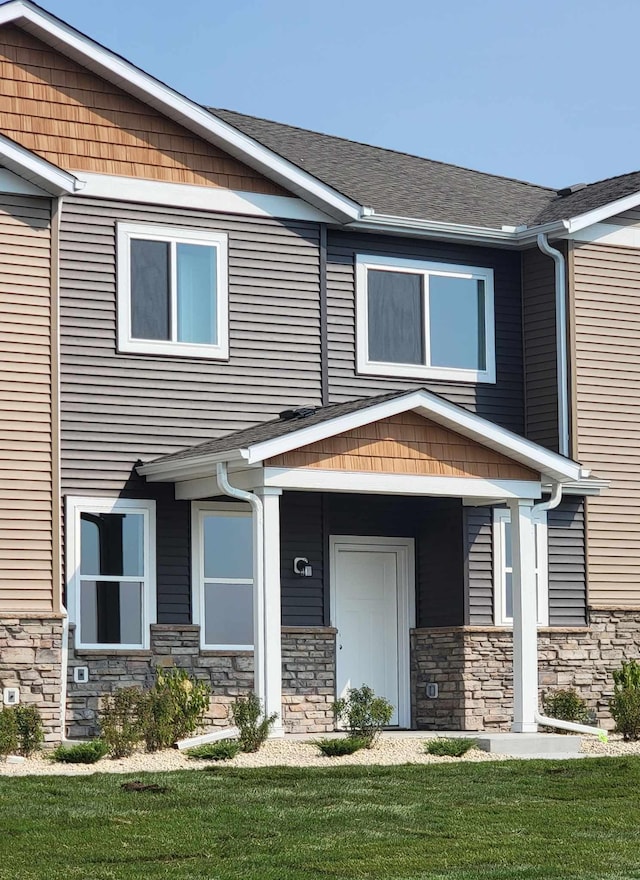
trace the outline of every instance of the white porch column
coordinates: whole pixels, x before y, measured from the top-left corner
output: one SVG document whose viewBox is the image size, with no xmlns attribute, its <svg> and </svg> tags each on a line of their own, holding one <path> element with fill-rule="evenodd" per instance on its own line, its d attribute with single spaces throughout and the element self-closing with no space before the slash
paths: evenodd
<svg viewBox="0 0 640 880">
<path fill-rule="evenodd" d="M 266 715 L 276 712 L 278 716 L 271 732 L 272 737 L 282 736 L 284 732 L 282 713 L 281 607 L 280 552 L 280 518 L 279 501 L 282 489 L 261 487 L 254 490 L 263 502 L 262 540 L 264 559 L 263 584 L 263 596 L 256 609 L 256 618 L 263 617 L 255 623 L 256 638 L 256 692 L 263 701 Z M 262 645 L 262 656 L 258 658 L 258 643 Z"/>
<path fill-rule="evenodd" d="M 538 708 L 537 604 L 535 567 L 535 526 L 533 516 L 533 500 L 512 500 L 508 502 L 511 515 L 513 604 L 513 661 L 514 717 L 512 728 L 514 732 L 537 732 L 535 714 Z"/>
</svg>

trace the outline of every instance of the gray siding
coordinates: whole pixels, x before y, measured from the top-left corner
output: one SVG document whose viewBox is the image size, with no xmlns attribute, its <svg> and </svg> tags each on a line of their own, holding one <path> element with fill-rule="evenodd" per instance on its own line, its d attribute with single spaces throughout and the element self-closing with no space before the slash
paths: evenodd
<svg viewBox="0 0 640 880">
<path fill-rule="evenodd" d="M 467 543 L 466 548 L 465 582 L 466 602 L 466 624 L 476 626 L 492 626 L 494 621 L 493 594 L 493 551 L 492 528 L 492 509 L 470 507 L 465 509 Z"/>
<path fill-rule="evenodd" d="M 463 510 L 461 502 L 456 499 L 432 499 L 424 516 L 420 519 L 417 531 L 417 625 L 425 627 L 445 627 L 462 625 L 464 621 L 464 547 Z"/>
<path fill-rule="evenodd" d="M 520 254 L 511 252 L 451 244 L 361 234 L 330 230 L 328 240 L 328 332 L 330 401 L 335 403 L 354 398 L 388 392 L 396 388 L 426 387 L 518 433 L 524 430 L 521 293 Z M 357 375 L 355 356 L 355 279 L 354 262 L 356 253 L 374 253 L 379 255 L 443 261 L 490 267 L 495 271 L 496 350 L 497 382 L 493 384 L 434 382 Z"/>
<path fill-rule="evenodd" d="M 587 617 L 586 585 L 585 532 L 584 500 L 580 498 L 564 498 L 559 508 L 548 512 L 549 605 L 550 625 L 557 626 L 585 625 Z"/>
<path fill-rule="evenodd" d="M 558 410 L 556 349 L 555 292 L 554 264 L 551 258 L 543 254 L 537 248 L 522 253 L 522 269 L 525 381 L 525 433 L 528 438 L 553 450 L 558 451 Z"/>
<path fill-rule="evenodd" d="M 325 564 L 326 558 L 323 508 L 324 500 L 320 493 L 305 493 L 285 492 L 281 497 L 281 565 L 282 623 L 286 626 L 321 626 L 329 622 L 325 617 L 325 596 L 324 585 L 327 568 Z M 313 570 L 312 578 L 301 577 L 293 572 L 293 560 L 299 556 L 308 558 Z"/>
<path fill-rule="evenodd" d="M 64 491 L 117 492 L 127 483 L 133 464 L 269 418 L 288 406 L 320 403 L 320 336 L 318 226 L 259 218 L 243 218 L 98 201 L 69 199 L 64 205 L 61 234 L 62 415 Z M 209 228 L 229 233 L 230 362 L 117 354 L 116 345 L 115 221 L 119 220 Z"/>
</svg>

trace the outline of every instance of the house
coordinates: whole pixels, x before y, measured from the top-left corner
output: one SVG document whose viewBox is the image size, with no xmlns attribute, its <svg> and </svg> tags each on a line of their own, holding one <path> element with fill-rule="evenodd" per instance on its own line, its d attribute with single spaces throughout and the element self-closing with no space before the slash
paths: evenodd
<svg viewBox="0 0 640 880">
<path fill-rule="evenodd" d="M 535 730 L 540 688 L 574 686 L 605 716 L 611 669 L 640 649 L 640 487 L 633 468 L 640 443 L 637 356 L 640 340 L 640 173 L 557 191 L 195 104 L 27 0 L 0 5 L 0 348 L 0 492 L 0 682 L 5 703 L 19 699 L 40 706 L 50 739 L 94 733 L 100 696 L 116 687 L 150 681 L 156 666 L 177 664 L 212 682 L 212 721 L 224 725 L 233 695 L 255 689 L 279 719 L 277 732 L 330 730 L 334 695 L 365 682 L 393 701 L 398 727 Z"/>
</svg>

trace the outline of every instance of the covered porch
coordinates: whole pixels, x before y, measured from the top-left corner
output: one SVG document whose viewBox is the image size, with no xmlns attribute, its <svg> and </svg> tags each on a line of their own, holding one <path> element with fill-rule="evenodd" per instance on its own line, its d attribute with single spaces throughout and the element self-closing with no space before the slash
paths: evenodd
<svg viewBox="0 0 640 880">
<path fill-rule="evenodd" d="M 174 482 L 176 499 L 192 501 L 195 512 L 219 501 L 250 506 L 253 538 L 253 626 L 254 686 L 268 713 L 278 713 L 278 733 L 284 733 L 282 603 L 292 585 L 318 579 L 312 552 L 299 551 L 286 566 L 281 546 L 309 519 L 309 541 L 321 542 L 323 563 L 320 581 L 324 643 L 332 642 L 335 653 L 335 693 L 366 683 L 395 704 L 394 724 L 401 728 L 421 726 L 419 705 L 426 683 L 415 676 L 415 653 L 422 605 L 449 606 L 447 613 L 464 623 L 464 553 L 457 525 L 464 507 L 503 505 L 510 511 L 513 597 L 513 732 L 535 732 L 538 707 L 538 661 L 535 523 L 543 509 L 559 503 L 563 486 L 574 485 L 589 477 L 578 464 L 542 448 L 428 392 L 419 391 L 283 413 L 279 418 L 143 465 L 138 470 L 150 482 Z M 544 486 L 550 497 L 541 503 Z"/>
</svg>

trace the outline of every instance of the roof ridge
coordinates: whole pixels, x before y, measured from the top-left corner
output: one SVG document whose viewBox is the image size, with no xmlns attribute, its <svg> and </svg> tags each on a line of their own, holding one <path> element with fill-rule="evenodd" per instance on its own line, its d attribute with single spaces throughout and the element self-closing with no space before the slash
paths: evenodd
<svg viewBox="0 0 640 880">
<path fill-rule="evenodd" d="M 506 181 L 509 181 L 557 195 L 557 189 L 517 178 L 488 172 L 427 157 L 405 151 L 373 144 L 323 132 L 250 114 L 227 108 L 216 108 L 203 105 L 205 109 L 214 115 L 219 111 L 235 114 L 239 116 L 288 128 L 295 130 L 374 149 L 432 163 L 450 168 L 456 168 L 471 173 Z"/>
</svg>

